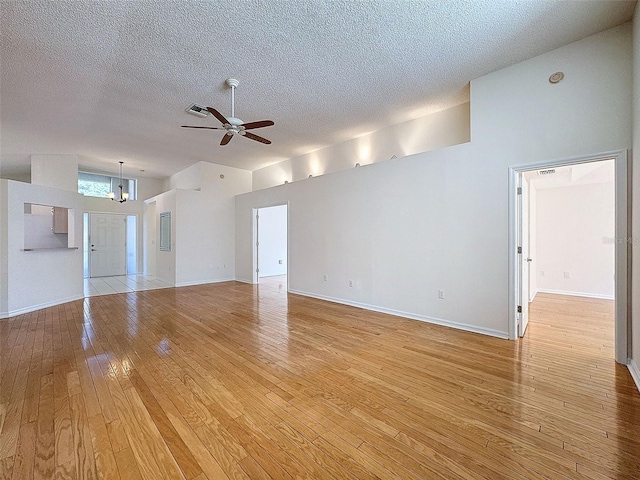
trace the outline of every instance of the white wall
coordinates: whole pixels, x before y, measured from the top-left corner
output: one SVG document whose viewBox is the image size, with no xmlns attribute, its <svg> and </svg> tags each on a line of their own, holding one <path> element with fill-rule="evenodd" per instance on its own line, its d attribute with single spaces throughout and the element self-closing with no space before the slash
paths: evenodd
<svg viewBox="0 0 640 480">
<path fill-rule="evenodd" d="M 528 227 L 529 239 L 529 252 L 528 254 L 531 259 L 529 266 L 529 302 L 533 301 L 538 291 L 537 273 L 538 267 L 537 231 L 537 193 L 538 191 L 534 183 L 528 180 L 529 184 L 528 188 L 529 210 L 529 223 Z"/>
<path fill-rule="evenodd" d="M 287 205 L 277 206 L 259 209 L 258 229 L 259 251 L 258 261 L 259 277 L 267 277 L 287 274 Z"/>
<path fill-rule="evenodd" d="M 203 171 L 201 161 L 177 173 L 166 179 L 164 183 L 167 191 L 176 188 L 196 190 L 201 188 Z"/>
<path fill-rule="evenodd" d="M 143 256 L 143 265 L 142 270 L 145 275 L 150 275 L 155 276 L 156 272 L 156 265 L 157 219 L 159 218 L 156 212 L 156 203 L 154 201 L 149 203 L 145 203 L 143 217 L 142 221 L 143 225 L 143 243 L 144 247 Z"/>
<path fill-rule="evenodd" d="M 542 292 L 612 299 L 614 298 L 614 282 L 615 260 L 614 256 L 615 216 L 615 187 L 613 183 L 596 183 L 598 184 L 575 185 L 558 188 L 544 188 L 537 191 L 537 226 L 537 272 L 538 290 Z M 564 272 L 569 273 L 569 278 L 565 278 Z"/>
<path fill-rule="evenodd" d="M 155 276 L 164 282 L 170 285 L 175 285 L 176 281 L 176 270 L 177 266 L 176 259 L 176 227 L 177 205 L 177 195 L 176 190 L 172 190 L 153 197 L 153 202 L 155 205 L 155 227 L 156 236 L 155 243 L 156 247 L 155 252 Z M 160 223 L 159 219 L 160 213 L 171 212 L 171 251 L 160 251 L 159 246 L 159 227 Z"/>
<path fill-rule="evenodd" d="M 165 281 L 178 286 L 217 282 L 235 279 L 235 195 L 251 191 L 251 172 L 235 168 L 204 162 L 200 162 L 172 176 L 166 184 L 173 186 L 171 191 L 156 196 L 156 220 L 163 211 L 172 211 L 172 253 L 160 252 L 156 241 L 156 275 Z"/>
<path fill-rule="evenodd" d="M 77 193 L 19 182 L 2 180 L 7 195 L 3 210 L 6 212 L 6 280 L 0 287 L 4 291 L 0 296 L 6 300 L 0 314 L 2 318 L 77 299 L 83 298 L 82 252 L 80 248 L 76 249 L 44 250 L 29 252 L 24 251 L 25 222 L 24 203 L 31 203 L 65 207 L 74 210 L 74 225 L 82 225 L 82 196 Z M 82 246 L 82 228 L 75 228 L 69 243 L 76 246 Z"/>
<path fill-rule="evenodd" d="M 508 241 L 508 168 L 514 166 L 631 147 L 631 28 L 629 23 L 472 81 L 471 88 L 471 142 L 242 195 L 236 198 L 236 266 L 238 279 L 251 279 L 251 208 L 289 202 L 289 287 L 292 291 L 505 337 L 509 328 Z M 565 71 L 565 81 L 551 86 L 547 77 L 558 70 Z M 445 300 L 437 299 L 437 289 L 445 289 Z"/>
<path fill-rule="evenodd" d="M 632 303 L 632 361 L 630 367 L 637 385 L 640 390 L 640 300 L 640 253 L 640 8 L 636 6 L 633 27 L 633 147 L 633 165 L 632 172 L 633 176 L 632 225 L 632 279 L 631 284 L 632 292 L 630 298 L 635 299 Z"/>
<path fill-rule="evenodd" d="M 8 312 L 7 299 L 8 291 L 7 287 L 8 283 L 8 222 L 7 218 L 8 212 L 8 202 L 7 191 L 8 189 L 7 180 L 0 179 L 0 317 L 3 312 Z"/>
<path fill-rule="evenodd" d="M 386 161 L 394 156 L 400 157 L 468 142 L 470 138 L 470 104 L 467 103 L 383 129 L 302 155 L 253 172 L 253 191 L 283 184 L 285 180 L 290 181 L 305 179 L 310 175 L 317 176 L 352 168 L 357 163 L 364 165 Z"/>
<path fill-rule="evenodd" d="M 78 155 L 31 155 L 31 183 L 35 185 L 47 186 L 77 193 L 78 189 L 77 173 L 78 171 Z"/>
</svg>

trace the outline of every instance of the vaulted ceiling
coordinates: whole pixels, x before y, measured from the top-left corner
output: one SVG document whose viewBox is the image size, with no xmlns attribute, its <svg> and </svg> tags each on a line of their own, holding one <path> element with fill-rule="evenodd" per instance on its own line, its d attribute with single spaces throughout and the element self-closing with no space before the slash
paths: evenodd
<svg viewBox="0 0 640 480">
<path fill-rule="evenodd" d="M 4 1 L 0 2 L 0 175 L 29 171 L 29 154 L 77 153 L 84 169 L 116 173 L 118 160 L 125 161 L 125 175 L 165 177 L 201 160 L 252 170 L 369 132 L 467 101 L 469 80 L 631 20 L 636 1 L 395 0 L 264 0 L 221 2 L 215 1 Z M 248 121 L 271 119 L 276 125 L 254 132 L 273 141 L 270 146 L 237 137 L 226 146 L 219 146 L 223 131 L 181 129 L 180 124 L 219 126 L 214 117 L 200 118 L 184 112 L 191 103 L 211 106 L 230 116 L 230 92 L 223 82 L 231 76 L 241 81 L 236 93 L 236 116 Z"/>
</svg>

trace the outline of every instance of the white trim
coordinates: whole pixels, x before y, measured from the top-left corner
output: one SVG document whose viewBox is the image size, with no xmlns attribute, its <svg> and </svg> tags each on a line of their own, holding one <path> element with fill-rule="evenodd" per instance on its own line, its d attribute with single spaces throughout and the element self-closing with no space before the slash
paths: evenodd
<svg viewBox="0 0 640 480">
<path fill-rule="evenodd" d="M 397 316 L 410 319 L 457 329 L 504 339 L 508 339 L 508 332 L 484 328 L 443 319 L 421 315 L 383 307 L 331 297 L 302 291 L 290 289 L 289 293 L 331 302 L 346 305 L 363 309 Z"/>
<path fill-rule="evenodd" d="M 248 279 L 240 278 L 235 278 L 235 281 L 248 284 L 254 284 L 252 280 Z"/>
<path fill-rule="evenodd" d="M 508 274 L 509 278 L 508 323 L 509 338 L 515 340 L 517 336 L 517 316 L 516 309 L 517 287 L 516 278 L 518 266 L 516 250 L 517 229 L 516 214 L 516 191 L 517 177 L 520 172 L 592 162 L 610 159 L 615 160 L 615 236 L 617 240 L 615 246 L 615 358 L 618 363 L 626 364 L 630 356 L 631 338 L 629 275 L 631 271 L 630 261 L 631 257 L 631 245 L 629 241 L 630 223 L 629 198 L 631 181 L 628 150 L 618 150 L 597 154 L 518 165 L 509 167 L 508 206 L 509 235 L 508 239 L 509 269 Z"/>
<path fill-rule="evenodd" d="M 31 306 L 26 307 L 19 309 L 6 312 L 0 312 L 0 319 L 4 319 L 28 313 L 39 310 L 45 308 L 56 306 L 74 301 L 85 299 L 84 295 L 68 297 L 63 299 L 58 299 L 53 301 Z"/>
<path fill-rule="evenodd" d="M 631 360 L 627 365 L 628 368 L 639 392 L 640 392 L 640 370 L 633 360 Z"/>
<path fill-rule="evenodd" d="M 574 296 L 598 299 L 615 300 L 615 295 L 602 295 L 590 293 L 580 292 L 564 291 L 560 290 L 542 289 L 538 289 L 538 293 L 544 293 L 561 295 Z"/>
<path fill-rule="evenodd" d="M 173 286 L 169 285 L 166 288 L 193 286 L 207 284 L 213 284 L 227 282 L 236 280 L 233 278 L 227 278 L 225 279 L 210 279 L 198 281 L 188 282 L 183 282 L 177 283 Z"/>
</svg>

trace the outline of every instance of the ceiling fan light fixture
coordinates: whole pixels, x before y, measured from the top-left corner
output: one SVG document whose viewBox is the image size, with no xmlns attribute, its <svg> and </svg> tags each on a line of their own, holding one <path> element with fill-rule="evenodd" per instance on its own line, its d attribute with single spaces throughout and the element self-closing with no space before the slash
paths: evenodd
<svg viewBox="0 0 640 480">
<path fill-rule="evenodd" d="M 246 123 L 235 115 L 235 88 L 239 85 L 239 81 L 230 77 L 225 83 L 231 88 L 231 115 L 226 117 L 212 107 L 206 107 L 206 110 L 218 120 L 222 125 L 222 127 L 210 127 L 202 126 L 182 125 L 183 128 L 207 129 L 218 130 L 227 130 L 220 143 L 221 146 L 227 145 L 231 139 L 233 135 L 238 134 L 246 138 L 266 144 L 270 144 L 271 141 L 252 133 L 245 131 L 247 130 L 273 126 L 274 122 L 270 120 L 265 120 L 254 122 L 250 122 Z"/>
</svg>

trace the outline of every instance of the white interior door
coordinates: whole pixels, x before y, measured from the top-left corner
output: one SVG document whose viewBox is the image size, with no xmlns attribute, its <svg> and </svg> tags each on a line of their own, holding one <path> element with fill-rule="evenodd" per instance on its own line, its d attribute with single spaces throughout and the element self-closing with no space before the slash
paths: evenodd
<svg viewBox="0 0 640 480">
<path fill-rule="evenodd" d="M 524 173 L 518 173 L 518 186 L 519 190 L 517 207 L 518 213 L 518 277 L 519 275 L 517 302 L 519 310 L 518 334 L 521 338 L 525 334 L 528 323 L 529 285 L 529 264 L 531 260 L 529 256 L 529 208 L 528 183 L 524 178 Z"/>
<path fill-rule="evenodd" d="M 90 213 L 90 234 L 89 238 L 90 246 L 90 277 L 126 275 L 126 215 L 101 213 Z"/>
</svg>

